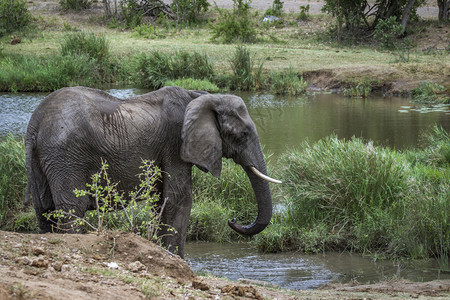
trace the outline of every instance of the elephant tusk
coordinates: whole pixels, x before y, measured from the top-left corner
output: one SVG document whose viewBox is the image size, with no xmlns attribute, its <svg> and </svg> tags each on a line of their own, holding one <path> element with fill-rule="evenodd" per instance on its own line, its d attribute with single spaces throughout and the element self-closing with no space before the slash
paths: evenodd
<svg viewBox="0 0 450 300">
<path fill-rule="evenodd" d="M 282 182 L 282 181 L 274 179 L 266 175 L 265 175 L 258 170 L 254 167 L 253 166 L 249 168 L 253 171 L 253 173 L 262 179 L 267 181 L 269 182 L 281 184 Z"/>
</svg>

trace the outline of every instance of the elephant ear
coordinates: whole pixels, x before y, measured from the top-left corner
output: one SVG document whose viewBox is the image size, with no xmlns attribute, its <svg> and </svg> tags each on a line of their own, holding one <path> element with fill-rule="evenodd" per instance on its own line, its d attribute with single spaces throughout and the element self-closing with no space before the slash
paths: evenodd
<svg viewBox="0 0 450 300">
<path fill-rule="evenodd" d="M 214 176 L 219 179 L 222 167 L 222 141 L 217 126 L 215 106 L 219 99 L 214 95 L 207 94 L 199 97 L 191 101 L 188 105 L 186 109 L 182 131 L 182 136 L 181 157 L 184 161 L 192 163 L 198 166 L 203 171 L 208 171 Z"/>
</svg>

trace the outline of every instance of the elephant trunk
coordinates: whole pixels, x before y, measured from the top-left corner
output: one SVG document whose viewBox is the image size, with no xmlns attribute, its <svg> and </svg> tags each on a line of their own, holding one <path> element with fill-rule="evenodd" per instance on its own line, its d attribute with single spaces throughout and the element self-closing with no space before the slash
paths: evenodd
<svg viewBox="0 0 450 300">
<path fill-rule="evenodd" d="M 251 169 L 253 167 L 248 167 L 242 166 L 250 180 L 256 199 L 258 207 L 258 213 L 256 219 L 250 224 L 246 226 L 242 226 L 237 223 L 236 218 L 228 222 L 229 226 L 237 232 L 241 234 L 250 236 L 257 234 L 266 228 L 266 227 L 270 222 L 272 215 L 272 199 L 269 184 L 267 181 L 262 179 L 254 173 Z M 265 163 L 263 163 L 258 171 L 267 174 L 266 167 Z"/>
</svg>

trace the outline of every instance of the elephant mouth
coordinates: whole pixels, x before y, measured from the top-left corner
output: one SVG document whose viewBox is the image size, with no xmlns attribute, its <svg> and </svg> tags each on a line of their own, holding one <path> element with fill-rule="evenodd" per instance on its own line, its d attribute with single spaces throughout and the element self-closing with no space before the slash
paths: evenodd
<svg viewBox="0 0 450 300">
<path fill-rule="evenodd" d="M 253 173 L 257 176 L 263 180 L 274 183 L 281 184 L 282 184 L 282 181 L 272 178 L 262 173 L 257 169 L 253 166 L 250 167 L 250 168 Z"/>
</svg>

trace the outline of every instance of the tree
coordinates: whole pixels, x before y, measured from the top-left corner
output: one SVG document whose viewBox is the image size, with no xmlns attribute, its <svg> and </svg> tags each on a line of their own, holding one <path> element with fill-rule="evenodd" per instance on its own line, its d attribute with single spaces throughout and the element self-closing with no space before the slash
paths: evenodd
<svg viewBox="0 0 450 300">
<path fill-rule="evenodd" d="M 449 20 L 450 0 L 437 0 L 438 7 L 439 9 L 438 18 L 440 22 L 445 22 L 449 21 Z"/>
<path fill-rule="evenodd" d="M 404 27 L 402 33 L 404 33 L 408 23 L 411 16 L 415 15 L 417 8 L 425 2 L 424 0 L 377 0 L 373 1 L 363 0 L 357 0 L 353 1 L 349 0 L 326 0 L 322 10 L 336 17 L 338 41 L 343 34 L 354 36 L 371 36 L 380 20 L 386 20 L 392 17 Z"/>
</svg>

